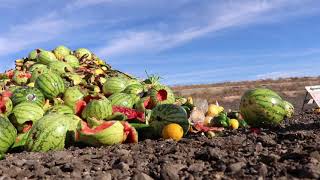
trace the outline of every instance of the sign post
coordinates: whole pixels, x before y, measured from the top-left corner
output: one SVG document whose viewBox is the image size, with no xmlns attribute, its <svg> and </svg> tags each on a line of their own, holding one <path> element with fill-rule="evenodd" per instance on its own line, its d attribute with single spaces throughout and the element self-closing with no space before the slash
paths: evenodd
<svg viewBox="0 0 320 180">
<path fill-rule="evenodd" d="M 317 86 L 306 86 L 305 88 L 307 92 L 306 93 L 303 103 L 302 110 L 304 109 L 305 104 L 311 104 L 315 102 L 319 108 L 320 106 L 320 85 L 315 85 Z M 308 99 L 308 95 L 310 95 L 312 99 Z"/>
</svg>

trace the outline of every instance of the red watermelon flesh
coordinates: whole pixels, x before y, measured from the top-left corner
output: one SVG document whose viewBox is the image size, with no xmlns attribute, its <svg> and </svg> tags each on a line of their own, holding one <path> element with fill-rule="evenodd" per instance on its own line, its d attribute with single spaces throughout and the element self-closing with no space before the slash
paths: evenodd
<svg viewBox="0 0 320 180">
<path fill-rule="evenodd" d="M 138 141 L 138 134 L 135 128 L 131 126 L 128 122 L 122 122 L 122 123 L 124 127 L 124 134 L 126 138 L 125 139 L 125 143 L 137 143 Z"/>
<path fill-rule="evenodd" d="M 132 119 L 136 119 L 141 121 L 142 122 L 146 121 L 145 120 L 144 118 L 144 114 L 143 112 L 139 112 L 133 109 L 125 107 L 119 106 L 114 106 L 112 107 L 113 113 L 114 113 L 118 112 L 124 114 L 129 120 Z"/>
</svg>

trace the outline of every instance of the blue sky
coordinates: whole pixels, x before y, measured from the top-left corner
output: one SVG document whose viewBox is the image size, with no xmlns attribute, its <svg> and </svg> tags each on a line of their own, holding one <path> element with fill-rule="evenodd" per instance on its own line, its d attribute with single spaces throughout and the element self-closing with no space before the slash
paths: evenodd
<svg viewBox="0 0 320 180">
<path fill-rule="evenodd" d="M 150 74 L 157 74 L 163 77 L 163 82 L 170 85 L 187 84 L 199 84 L 229 81 L 235 81 L 296 76 L 311 76 L 320 75 L 320 1 L 314 0 L 172 0 L 75 0 L 64 1 L 60 0 L 46 2 L 39 0 L 0 0 L 0 51 L 1 71 L 12 67 L 15 59 L 26 56 L 30 51 L 36 48 L 52 49 L 56 46 L 62 44 L 74 49 L 81 47 L 86 47 L 116 68 L 142 78 L 146 77 L 145 70 Z"/>
</svg>

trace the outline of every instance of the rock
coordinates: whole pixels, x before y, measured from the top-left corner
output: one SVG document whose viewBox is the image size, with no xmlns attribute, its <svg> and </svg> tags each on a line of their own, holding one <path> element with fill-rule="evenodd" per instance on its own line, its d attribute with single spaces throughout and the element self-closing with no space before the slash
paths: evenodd
<svg viewBox="0 0 320 180">
<path fill-rule="evenodd" d="M 97 180 L 112 180 L 112 177 L 110 173 L 105 173 L 107 174 L 103 174 L 98 176 L 93 179 Z"/>
<path fill-rule="evenodd" d="M 179 179 L 179 175 L 178 174 L 180 170 L 186 167 L 185 165 L 179 164 L 172 165 L 168 164 L 167 164 L 163 166 L 160 173 L 162 179 L 171 180 Z"/>
<path fill-rule="evenodd" d="M 121 162 L 119 163 L 114 166 L 114 168 L 127 171 L 130 169 L 129 165 L 123 162 Z"/>
<path fill-rule="evenodd" d="M 236 173 L 240 171 L 242 168 L 243 167 L 246 165 L 244 162 L 237 162 L 232 164 L 231 163 L 228 167 L 228 170 L 232 173 Z"/>
<path fill-rule="evenodd" d="M 200 162 L 202 163 L 196 163 L 189 166 L 188 171 L 191 172 L 199 172 L 203 171 L 204 167 L 205 167 L 204 162 Z"/>
<path fill-rule="evenodd" d="M 260 175 L 265 177 L 267 175 L 268 171 L 267 166 L 263 163 L 261 163 L 258 170 L 259 174 Z"/>
<path fill-rule="evenodd" d="M 148 175 L 144 173 L 140 172 L 140 173 L 135 174 L 132 179 L 133 180 L 153 180 L 153 178 Z"/>
</svg>

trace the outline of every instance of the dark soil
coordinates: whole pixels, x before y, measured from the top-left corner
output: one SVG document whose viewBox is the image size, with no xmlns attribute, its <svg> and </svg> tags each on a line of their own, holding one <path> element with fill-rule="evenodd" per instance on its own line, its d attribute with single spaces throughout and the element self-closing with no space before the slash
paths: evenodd
<svg viewBox="0 0 320 180">
<path fill-rule="evenodd" d="M 80 179 L 132 179 L 140 180 L 159 179 L 294 179 L 298 178 L 315 179 L 320 179 L 320 116 L 309 111 L 299 112 L 291 119 L 287 120 L 279 127 L 259 131 L 247 129 L 241 129 L 233 131 L 226 131 L 222 134 L 210 139 L 200 134 L 189 136 L 178 142 L 170 140 L 145 140 L 135 144 L 126 144 L 97 148 L 84 148 L 72 147 L 63 151 L 44 153 L 31 153 L 27 152 L 8 154 L 5 160 L 0 161 L 0 179 L 6 178 L 29 179 L 59 179 L 63 178 Z M 299 109 L 303 96 L 288 98 Z M 234 107 L 239 101 L 223 104 L 227 107 Z"/>
</svg>

